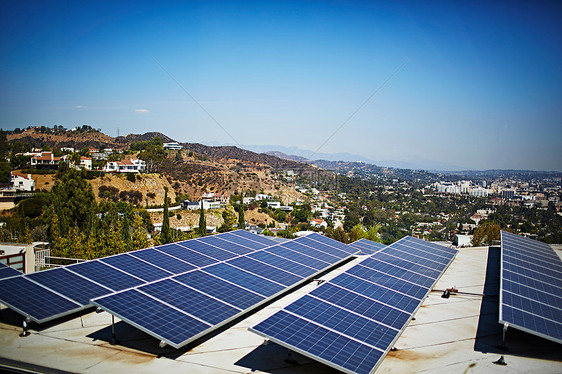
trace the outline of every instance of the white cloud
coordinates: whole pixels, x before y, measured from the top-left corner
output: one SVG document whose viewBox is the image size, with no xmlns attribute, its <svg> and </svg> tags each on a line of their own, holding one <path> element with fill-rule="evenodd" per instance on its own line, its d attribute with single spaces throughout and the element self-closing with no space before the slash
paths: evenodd
<svg viewBox="0 0 562 374">
<path fill-rule="evenodd" d="M 146 109 L 135 109 L 135 112 L 138 113 L 150 113 L 150 111 Z"/>
<path fill-rule="evenodd" d="M 83 107 L 83 105 L 77 105 L 76 108 L 78 109 L 82 109 Z"/>
</svg>

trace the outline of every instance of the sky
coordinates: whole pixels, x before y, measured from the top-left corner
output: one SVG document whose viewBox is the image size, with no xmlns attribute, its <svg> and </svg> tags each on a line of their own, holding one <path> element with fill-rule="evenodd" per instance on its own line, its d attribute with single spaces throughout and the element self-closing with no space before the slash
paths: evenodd
<svg viewBox="0 0 562 374">
<path fill-rule="evenodd" d="M 106 1 L 0 1 L 0 128 L 7 130 L 37 125 L 73 127 L 87 124 L 111 136 L 158 131 L 178 141 L 208 144 L 279 145 L 322 153 L 350 152 L 369 160 L 436 161 L 471 169 L 521 169 L 562 171 L 562 1 L 270 1 L 184 1 L 180 2 Z"/>
</svg>

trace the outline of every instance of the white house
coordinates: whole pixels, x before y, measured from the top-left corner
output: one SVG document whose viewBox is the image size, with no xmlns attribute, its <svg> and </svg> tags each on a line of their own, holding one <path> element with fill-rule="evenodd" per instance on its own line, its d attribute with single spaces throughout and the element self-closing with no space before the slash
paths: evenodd
<svg viewBox="0 0 562 374">
<path fill-rule="evenodd" d="M 35 168 L 56 169 L 61 159 L 60 157 L 55 157 L 52 152 L 41 152 L 40 156 L 31 156 L 31 167 Z"/>
<path fill-rule="evenodd" d="M 68 163 L 70 167 L 72 167 L 79 170 L 84 169 L 88 170 L 92 170 L 92 158 L 90 157 L 81 156 L 80 159 L 80 164 L 75 166 L 73 161 L 71 161 L 71 157 L 70 155 L 66 155 L 61 157 L 61 159 Z"/>
<path fill-rule="evenodd" d="M 260 200 L 267 200 L 271 199 L 271 195 L 263 194 L 256 194 L 255 199 L 259 201 Z"/>
<path fill-rule="evenodd" d="M 10 174 L 10 180 L 15 190 L 24 191 L 28 191 L 30 192 L 35 190 L 35 181 L 31 178 L 31 174 L 27 174 L 27 176 L 18 173 L 12 172 Z"/>
<path fill-rule="evenodd" d="M 184 148 L 178 143 L 176 142 L 167 142 L 169 143 L 164 143 L 163 146 L 164 149 L 176 150 L 180 150 Z"/>
<path fill-rule="evenodd" d="M 125 160 L 109 162 L 104 166 L 103 171 L 107 172 L 128 173 L 138 173 L 146 170 L 146 162 L 136 158 L 131 159 L 125 159 Z"/>
<path fill-rule="evenodd" d="M 275 209 L 279 209 L 281 206 L 281 202 L 276 202 L 268 201 L 267 204 L 268 208 Z"/>
<path fill-rule="evenodd" d="M 319 228 L 323 228 L 326 229 L 327 227 L 327 222 L 321 219 L 314 219 L 310 221 L 310 225 L 313 227 Z"/>
<path fill-rule="evenodd" d="M 218 201 L 202 200 L 202 205 L 204 210 L 217 209 L 221 208 L 220 201 Z M 199 210 L 201 207 L 201 201 L 197 201 L 193 202 L 183 202 L 181 206 L 185 208 L 183 209 L 194 210 Z"/>
</svg>

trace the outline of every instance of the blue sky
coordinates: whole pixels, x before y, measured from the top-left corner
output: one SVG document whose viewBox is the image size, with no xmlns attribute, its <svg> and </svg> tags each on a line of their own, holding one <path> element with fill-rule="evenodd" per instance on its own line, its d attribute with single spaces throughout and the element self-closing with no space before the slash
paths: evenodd
<svg viewBox="0 0 562 374">
<path fill-rule="evenodd" d="M 86 123 L 110 135 L 159 131 L 181 142 L 233 143 L 232 139 L 162 70 L 157 61 L 242 145 L 277 144 L 316 151 L 345 120 L 407 60 L 407 64 L 318 151 L 324 153 L 350 152 L 372 160 L 434 160 L 473 169 L 507 168 L 562 171 L 562 2 L 414 1 L 395 2 L 355 1 L 227 1 L 145 2 L 17 1 L 0 3 L 0 124 L 3 129 L 39 125 L 72 127 Z"/>
</svg>

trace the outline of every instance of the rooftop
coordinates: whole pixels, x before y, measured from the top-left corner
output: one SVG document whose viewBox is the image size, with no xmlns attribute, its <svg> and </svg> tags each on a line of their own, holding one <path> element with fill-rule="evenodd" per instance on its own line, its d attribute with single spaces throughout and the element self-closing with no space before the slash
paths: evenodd
<svg viewBox="0 0 562 374">
<path fill-rule="evenodd" d="M 291 354 L 292 363 L 288 363 L 288 350 L 274 343 L 264 344 L 263 338 L 246 330 L 282 307 L 315 288 L 318 282 L 313 281 L 207 336 L 178 350 L 169 347 L 159 348 L 159 341 L 116 318 L 115 331 L 118 344 L 111 345 L 111 315 L 105 312 L 97 313 L 93 311 L 43 325 L 31 325 L 30 336 L 21 338 L 22 317 L 10 310 L 2 309 L 0 326 L 0 364 L 41 372 L 63 371 L 85 373 L 128 372 L 142 373 L 146 372 L 233 373 L 262 372 L 269 373 L 336 373 L 337 371 L 296 353 Z M 434 372 L 480 372 L 517 373 L 533 371 L 543 373 L 562 372 L 562 351 L 560 345 L 510 328 L 506 334 L 506 350 L 497 347 L 502 344 L 502 327 L 498 322 L 499 248 L 478 247 L 460 249 L 458 255 L 438 282 L 395 345 L 396 350 L 389 353 L 376 373 Z M 328 280 L 365 258 L 358 257 L 350 262 L 322 276 L 322 280 Z M 458 289 L 460 293 L 447 299 L 441 298 L 442 290 L 452 287 Z M 507 366 L 501 366 L 494 364 L 503 355 Z"/>
</svg>

